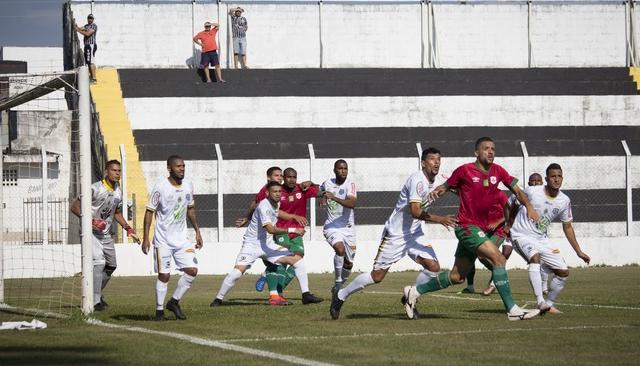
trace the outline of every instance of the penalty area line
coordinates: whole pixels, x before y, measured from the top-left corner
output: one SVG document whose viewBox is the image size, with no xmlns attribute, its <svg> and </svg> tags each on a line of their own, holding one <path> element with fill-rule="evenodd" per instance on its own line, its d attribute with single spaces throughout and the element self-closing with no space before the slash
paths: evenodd
<svg viewBox="0 0 640 366">
<path fill-rule="evenodd" d="M 94 318 L 89 318 L 85 321 L 91 325 L 99 326 L 113 329 L 117 329 L 172 338 L 204 346 L 256 356 L 282 361 L 297 365 L 320 366 L 332 366 L 332 364 L 311 360 L 289 355 L 240 346 L 223 342 L 179 333 L 166 331 L 161 331 L 145 328 L 107 323 Z"/>
</svg>

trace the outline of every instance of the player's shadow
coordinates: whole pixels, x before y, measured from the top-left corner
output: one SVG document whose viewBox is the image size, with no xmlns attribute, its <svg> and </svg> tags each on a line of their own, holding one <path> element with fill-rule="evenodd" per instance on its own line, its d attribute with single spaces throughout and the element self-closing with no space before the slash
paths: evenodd
<svg viewBox="0 0 640 366">
<path fill-rule="evenodd" d="M 111 319 L 119 321 L 127 320 L 134 321 L 155 321 L 155 314 L 117 314 L 110 316 Z"/>
<path fill-rule="evenodd" d="M 220 305 L 221 307 L 232 306 L 247 306 L 264 305 L 268 305 L 267 299 L 263 298 L 235 298 L 232 300 L 227 300 L 223 301 L 222 305 Z"/>
<path fill-rule="evenodd" d="M 395 319 L 408 320 L 406 314 L 402 313 L 394 313 L 382 314 L 378 313 L 374 314 L 370 313 L 367 314 L 363 313 L 348 314 L 345 318 L 350 319 Z M 451 317 L 445 314 L 421 314 L 419 319 L 450 319 Z"/>
<path fill-rule="evenodd" d="M 469 313 L 488 314 L 505 314 L 505 311 L 501 309 L 475 309 L 471 310 L 466 311 Z"/>
</svg>

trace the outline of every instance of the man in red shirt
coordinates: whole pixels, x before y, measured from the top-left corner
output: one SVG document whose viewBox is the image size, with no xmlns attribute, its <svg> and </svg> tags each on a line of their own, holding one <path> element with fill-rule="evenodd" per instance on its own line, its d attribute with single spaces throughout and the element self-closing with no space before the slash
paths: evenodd
<svg viewBox="0 0 640 366">
<path fill-rule="evenodd" d="M 521 320 L 533 318 L 539 314 L 539 309 L 528 310 L 522 309 L 513 301 L 507 273 L 505 269 L 506 260 L 490 236 L 491 218 L 489 214 L 493 207 L 499 202 L 501 192 L 498 185 L 502 183 L 515 194 L 519 202 L 527 208 L 528 218 L 537 223 L 539 216 L 524 193 L 517 185 L 517 179 L 513 177 L 501 166 L 493 163 L 495 156 L 495 143 L 490 137 L 482 137 L 476 141 L 475 148 L 476 161 L 458 167 L 446 182 L 432 191 L 430 195 L 432 199 L 436 199 L 450 190 L 455 190 L 460 198 L 460 205 L 457 217 L 458 223 L 455 232 L 458 242 L 453 268 L 449 271 L 440 272 L 437 277 L 426 283 L 418 286 L 407 286 L 404 291 L 405 309 L 409 318 L 413 318 L 418 297 L 422 294 L 439 290 L 463 282 L 476 258 L 480 257 L 490 265 L 494 282 L 503 301 L 509 320 Z"/>
<path fill-rule="evenodd" d="M 201 47 L 201 65 L 204 70 L 205 78 L 208 83 L 212 82 L 209 70 L 209 65 L 214 65 L 217 81 L 223 83 L 226 81 L 222 79 L 217 48 L 216 38 L 218 30 L 218 24 L 206 21 L 204 25 L 205 29 L 197 34 L 193 38 L 193 42 Z"/>
</svg>

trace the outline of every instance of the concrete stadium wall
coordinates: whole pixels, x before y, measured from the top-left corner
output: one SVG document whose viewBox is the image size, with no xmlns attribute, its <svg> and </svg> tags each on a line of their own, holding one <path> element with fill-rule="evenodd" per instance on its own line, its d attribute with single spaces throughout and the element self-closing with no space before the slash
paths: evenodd
<svg viewBox="0 0 640 366">
<path fill-rule="evenodd" d="M 621 3 L 584 3 L 564 4 L 533 2 L 529 29 L 526 3 L 486 3 L 482 4 L 450 3 L 433 4 L 431 16 L 427 7 L 419 4 L 335 4 L 313 4 L 243 4 L 248 22 L 248 65 L 256 68 L 322 67 L 413 67 L 432 66 L 445 68 L 498 67 L 527 67 L 529 63 L 529 40 L 531 44 L 531 66 L 626 66 L 626 27 L 625 6 Z M 190 39 L 201 29 L 205 19 L 221 24 L 219 35 L 222 65 L 226 67 L 230 49 L 228 4 L 206 3 L 164 3 L 135 3 L 95 2 L 91 10 L 91 3 L 76 1 L 71 4 L 75 19 L 82 20 L 92 10 L 99 26 L 97 63 L 102 66 L 147 68 L 160 67 L 191 67 L 199 56 Z"/>
</svg>

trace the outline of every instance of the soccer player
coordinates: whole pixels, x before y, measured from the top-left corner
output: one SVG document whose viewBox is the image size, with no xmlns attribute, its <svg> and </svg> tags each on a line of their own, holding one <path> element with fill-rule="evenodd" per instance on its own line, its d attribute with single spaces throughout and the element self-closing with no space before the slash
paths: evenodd
<svg viewBox="0 0 640 366">
<path fill-rule="evenodd" d="M 176 318 L 182 320 L 187 319 L 179 304 L 180 300 L 189 289 L 198 272 L 195 250 L 203 247 L 203 243 L 196 217 L 193 186 L 191 182 L 184 179 L 185 171 L 185 164 L 184 159 L 176 155 L 171 155 L 167 160 L 167 168 L 170 176 L 162 180 L 155 185 L 149 197 L 144 218 L 144 231 L 142 247 L 143 254 L 147 254 L 150 248 L 149 231 L 155 212 L 156 222 L 153 240 L 154 252 L 154 268 L 158 275 L 156 285 L 156 312 L 155 319 L 159 321 L 164 320 L 164 302 L 168 287 L 168 282 L 170 278 L 171 262 L 172 257 L 177 267 L 183 273 L 171 298 L 166 304 L 166 308 L 175 314 Z M 186 222 L 187 217 L 195 231 L 195 249 L 193 244 L 187 241 L 186 232 L 187 227 Z"/>
<path fill-rule="evenodd" d="M 441 152 L 437 149 L 430 147 L 422 151 L 421 160 L 422 169 L 412 174 L 406 181 L 402 188 L 394 210 L 385 224 L 380 245 L 371 272 L 361 274 L 351 281 L 345 288 L 333 293 L 330 309 L 330 315 L 334 320 L 339 318 L 341 308 L 349 296 L 375 283 L 380 283 L 385 277 L 390 267 L 407 255 L 425 269 L 417 275 L 416 284 L 422 284 L 428 282 L 436 275 L 440 268 L 435 252 L 428 242 L 421 222 L 426 221 L 439 223 L 447 227 L 453 227 L 457 224 L 453 215 L 441 216 L 428 213 L 422 208 L 431 203 L 427 200 L 429 192 L 445 179 L 438 175 L 441 161 Z"/>
<path fill-rule="evenodd" d="M 445 183 L 432 190 L 428 197 L 435 200 L 450 190 L 455 190 L 460 198 L 460 205 L 457 217 L 458 225 L 454 231 L 459 241 L 455 255 L 455 261 L 452 270 L 441 272 L 428 282 L 412 286 L 406 286 L 404 290 L 405 311 L 410 319 L 414 320 L 417 300 L 421 294 L 446 288 L 453 284 L 461 284 L 477 257 L 484 258 L 490 266 L 494 282 L 502 299 L 509 320 L 518 320 L 529 319 L 539 314 L 539 309 L 527 310 L 522 309 L 513 301 L 505 266 L 506 260 L 488 234 L 489 230 L 488 213 L 499 199 L 499 184 L 502 183 L 517 196 L 518 201 L 528 208 L 527 215 L 529 219 L 537 222 L 540 217 L 517 184 L 517 179 L 509 175 L 505 169 L 493 163 L 495 155 L 495 143 L 490 137 L 482 137 L 477 140 L 475 146 L 476 161 L 457 167 Z"/>
<path fill-rule="evenodd" d="M 502 246 L 502 253 L 506 260 L 510 258 L 513 248 L 510 237 L 509 232 L 519 208 L 519 204 L 514 195 L 512 195 L 507 202 L 508 206 L 508 217 L 507 221 L 504 225 L 504 229 L 506 236 Z M 527 185 L 529 186 L 542 185 L 542 177 L 539 173 L 534 173 L 529 176 Z M 496 289 L 494 283 L 490 279 L 489 286 L 481 293 L 485 296 L 491 295 Z M 541 273 L 543 280 L 543 291 L 546 291 L 548 274 L 542 270 Z M 470 275 L 467 276 L 469 279 Z"/>
<path fill-rule="evenodd" d="M 335 251 L 334 261 L 335 279 L 335 283 L 332 289 L 332 293 L 338 291 L 350 275 L 356 250 L 356 238 L 354 218 L 354 209 L 356 205 L 357 196 L 355 183 L 348 176 L 348 165 L 345 160 L 339 159 L 334 164 L 334 170 L 335 178 L 327 179 L 320 187 L 323 195 L 323 199 L 326 200 L 327 218 L 324 225 L 323 233 L 327 241 Z"/>
<path fill-rule="evenodd" d="M 294 253 L 272 240 L 268 234 L 275 235 L 291 233 L 298 235 L 304 235 L 305 231 L 304 227 L 300 228 L 286 227 L 281 227 L 277 225 L 279 207 L 282 194 L 282 187 L 278 182 L 272 181 L 267 184 L 267 199 L 262 200 L 254 211 L 252 218 L 243 238 L 243 245 L 237 257 L 235 267 L 225 278 L 219 291 L 210 306 L 215 307 L 221 305 L 226 294 L 234 287 L 238 280 L 244 273 L 259 257 L 274 265 L 285 264 L 293 266 L 301 288 L 303 298 L 313 296 L 309 291 L 307 273 L 302 256 L 298 253 Z M 284 298 L 278 299 L 277 291 L 270 300 L 271 305 L 288 305 L 288 301 Z"/>
<path fill-rule="evenodd" d="M 280 210 L 291 215 L 306 217 L 307 203 L 309 199 L 316 198 L 319 194 L 319 186 L 309 182 L 305 185 L 297 183 L 297 171 L 293 168 L 289 167 L 284 170 L 284 181 L 280 203 Z M 304 257 L 304 248 L 303 237 L 293 231 L 279 234 L 274 235 L 274 240 L 280 245 L 288 248 L 292 252 Z M 267 283 L 269 283 L 269 275 L 277 272 L 278 276 L 282 279 L 279 285 L 279 293 L 291 282 L 295 275 L 295 272 L 292 267 L 285 268 L 271 266 L 267 268 Z M 305 226 L 298 221 L 293 219 L 289 219 L 279 216 L 277 226 L 285 228 L 300 228 Z M 306 296 L 303 292 L 302 303 L 305 304 L 318 303 L 324 300 L 307 291 Z"/>
<path fill-rule="evenodd" d="M 118 160 L 110 160 L 106 164 L 104 179 L 91 185 L 93 248 L 93 276 L 94 310 L 102 312 L 108 305 L 102 296 L 102 292 L 106 286 L 117 266 L 115 247 L 111 235 L 113 219 L 127 231 L 127 235 L 140 242 L 134 231 L 125 220 L 121 212 L 122 208 L 122 193 L 120 189 L 121 165 Z M 71 210 L 76 216 L 81 217 L 81 201 L 77 197 L 71 205 Z"/>
<path fill-rule="evenodd" d="M 529 278 L 540 312 L 561 313 L 558 309 L 554 307 L 555 300 L 564 287 L 569 273 L 567 265 L 559 250 L 547 236 L 548 226 L 556 219 L 560 219 L 565 236 L 580 259 L 589 265 L 590 257 L 582 251 L 576 238 L 572 223 L 572 215 L 570 198 L 560 190 L 563 180 L 563 172 L 559 164 L 553 163 L 546 168 L 545 186 L 529 186 L 524 192 L 530 200 L 532 207 L 541 213 L 541 218 L 534 223 L 527 219 L 528 207 L 521 207 L 518 212 L 511 233 L 515 249 L 529 264 L 528 270 Z M 551 282 L 550 289 L 547 300 L 544 299 L 541 275 L 541 269 L 547 272 L 552 271 L 555 275 Z"/>
</svg>

